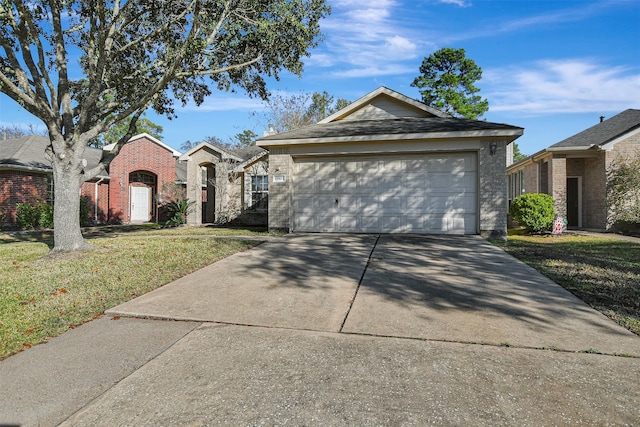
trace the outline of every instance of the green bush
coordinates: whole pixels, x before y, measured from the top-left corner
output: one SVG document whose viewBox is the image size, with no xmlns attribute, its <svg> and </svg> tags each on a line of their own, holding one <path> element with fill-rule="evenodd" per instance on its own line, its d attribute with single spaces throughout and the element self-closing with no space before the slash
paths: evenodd
<svg viewBox="0 0 640 427">
<path fill-rule="evenodd" d="M 27 203 L 17 203 L 16 206 L 16 222 L 19 227 L 23 229 L 34 229 L 38 227 L 40 213 L 38 207 Z"/>
<path fill-rule="evenodd" d="M 89 197 L 81 197 L 80 202 L 79 219 L 81 227 L 86 227 L 92 225 L 92 222 L 90 216 L 90 211 L 91 205 Z"/>
<path fill-rule="evenodd" d="M 38 212 L 38 226 L 44 228 L 53 228 L 53 206 L 46 204 L 42 202 L 38 201 L 36 204 L 36 209 Z"/>
<path fill-rule="evenodd" d="M 23 203 L 16 204 L 16 222 L 19 227 L 23 229 L 50 228 L 54 228 L 54 206 L 41 201 L 37 201 L 34 205 Z M 86 197 L 82 197 L 80 201 L 80 212 L 79 217 L 80 225 L 84 227 L 91 225 L 90 210 L 90 200 Z"/>
<path fill-rule="evenodd" d="M 521 195 L 515 198 L 512 203 L 510 209 L 510 213 L 514 221 L 523 226 L 529 231 L 538 233 L 552 228 L 554 220 L 554 214 L 553 197 L 547 194 L 535 193 Z"/>
</svg>

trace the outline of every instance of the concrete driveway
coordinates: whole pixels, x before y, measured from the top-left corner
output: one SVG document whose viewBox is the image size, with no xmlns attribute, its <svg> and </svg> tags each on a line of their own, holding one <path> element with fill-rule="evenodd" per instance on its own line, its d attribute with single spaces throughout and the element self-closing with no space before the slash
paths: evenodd
<svg viewBox="0 0 640 427">
<path fill-rule="evenodd" d="M 343 235 L 293 235 L 267 242 L 247 252 L 237 254 L 106 312 L 107 316 L 0 363 L 0 395 L 0 424 L 47 425 L 339 425 L 635 425 L 640 421 L 640 339 L 595 311 L 546 278 L 478 237 Z"/>
<path fill-rule="evenodd" d="M 109 315 L 194 321 L 381 336 L 573 351 L 585 351 L 640 356 L 640 339 L 591 308 L 556 284 L 484 240 L 475 236 L 465 237 L 387 235 L 308 235 L 290 236 L 281 241 L 266 243 L 250 251 L 234 255 L 153 292 L 108 311 Z"/>
</svg>

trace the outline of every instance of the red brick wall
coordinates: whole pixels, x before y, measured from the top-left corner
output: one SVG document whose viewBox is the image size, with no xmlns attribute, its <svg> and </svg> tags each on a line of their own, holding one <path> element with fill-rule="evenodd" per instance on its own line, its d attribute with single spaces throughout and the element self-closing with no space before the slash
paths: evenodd
<svg viewBox="0 0 640 427">
<path fill-rule="evenodd" d="M 90 207 L 90 216 L 94 223 L 99 224 L 103 224 L 108 222 L 109 202 L 109 181 L 103 181 L 99 183 L 97 182 L 86 182 L 82 184 L 81 191 L 81 196 L 88 198 Z M 96 185 L 98 188 L 97 194 L 98 200 L 97 213 L 96 210 Z"/>
<path fill-rule="evenodd" d="M 48 193 L 48 183 L 47 174 L 29 171 L 5 170 L 0 170 L 0 223 L 15 224 L 15 208 L 17 203 L 26 203 L 33 204 L 37 201 L 46 202 Z"/>
<path fill-rule="evenodd" d="M 110 176 L 109 191 L 110 197 L 109 212 L 110 220 L 119 220 L 123 222 L 129 222 L 130 218 L 129 185 L 129 175 L 133 172 L 144 172 L 156 176 L 156 186 L 152 192 L 157 193 L 161 191 L 163 184 L 175 182 L 176 176 L 175 164 L 176 160 L 172 152 L 144 137 L 125 144 L 118 155 L 112 162 L 110 168 Z"/>
</svg>

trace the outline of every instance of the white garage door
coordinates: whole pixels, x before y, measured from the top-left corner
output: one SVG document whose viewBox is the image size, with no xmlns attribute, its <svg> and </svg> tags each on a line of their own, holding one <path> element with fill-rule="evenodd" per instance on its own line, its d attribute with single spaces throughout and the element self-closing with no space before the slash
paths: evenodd
<svg viewBox="0 0 640 427">
<path fill-rule="evenodd" d="M 446 153 L 440 154 L 373 157 L 356 159 L 350 158 L 294 159 L 296 166 L 294 189 L 294 231 L 323 232 L 387 232 L 441 234 L 477 234 L 477 162 L 475 153 Z"/>
</svg>

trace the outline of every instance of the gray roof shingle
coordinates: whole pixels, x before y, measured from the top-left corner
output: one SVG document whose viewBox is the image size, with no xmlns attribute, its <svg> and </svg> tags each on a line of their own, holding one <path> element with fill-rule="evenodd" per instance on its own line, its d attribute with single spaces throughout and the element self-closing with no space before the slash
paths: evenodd
<svg viewBox="0 0 640 427">
<path fill-rule="evenodd" d="M 46 148 L 49 144 L 49 138 L 36 135 L 30 135 L 24 137 L 5 140 L 0 140 L 0 166 L 5 167 L 13 167 L 22 169 L 37 170 L 45 172 L 52 171 L 51 162 L 47 157 L 45 153 Z M 102 150 L 90 147 L 85 150 L 85 157 L 87 161 L 87 168 L 93 168 L 98 164 L 102 156 Z M 100 175 L 106 175 L 105 172 Z"/>
<path fill-rule="evenodd" d="M 438 117 L 420 118 L 408 117 L 404 118 L 380 120 L 338 121 L 328 123 L 311 125 L 287 132 L 260 138 L 259 141 L 268 141 L 302 139 L 364 136 L 387 135 L 414 134 L 449 132 L 461 132 L 495 130 L 521 130 L 522 128 L 510 125 L 476 120 L 446 117 Z"/>
<path fill-rule="evenodd" d="M 640 127 L 640 110 L 634 109 L 628 109 L 620 113 L 579 133 L 550 146 L 549 148 L 583 147 L 588 148 L 595 145 L 601 146 L 628 132 Z"/>
</svg>

